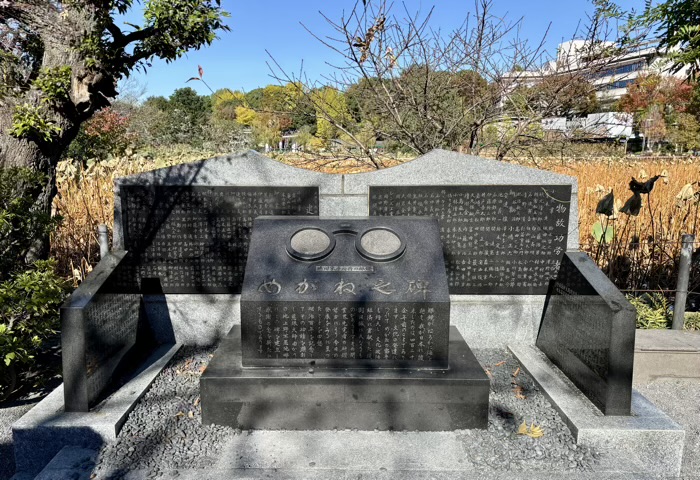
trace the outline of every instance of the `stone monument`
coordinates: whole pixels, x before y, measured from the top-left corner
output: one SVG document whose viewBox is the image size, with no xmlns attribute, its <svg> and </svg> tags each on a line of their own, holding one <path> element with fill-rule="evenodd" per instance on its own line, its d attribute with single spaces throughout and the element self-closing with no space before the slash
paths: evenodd
<svg viewBox="0 0 700 480">
<path fill-rule="evenodd" d="M 135 402 L 179 345 L 221 345 L 201 381 L 203 421 L 249 428 L 443 430 L 485 427 L 489 381 L 470 349 L 509 348 L 546 393 L 579 442 L 615 448 L 643 445 L 644 464 L 656 472 L 680 472 L 684 431 L 630 387 L 634 341 L 634 318 L 626 300 L 578 247 L 578 185 L 573 177 L 436 149 L 398 167 L 361 174 L 327 175 L 293 168 L 251 151 L 151 171 L 115 180 L 114 247 L 62 307 L 64 384 L 13 426 L 18 470 L 37 471 L 39 451 L 46 463 L 65 445 L 89 446 L 114 440 Z M 139 337 L 149 338 L 167 353 L 152 362 L 138 381 L 108 397 L 113 377 L 132 350 L 139 350 Z M 111 397 L 120 410 L 108 416 L 104 410 Z"/>
<path fill-rule="evenodd" d="M 299 429 L 350 428 L 356 429 L 437 430 L 487 427 L 489 379 L 456 328 L 450 331 L 450 301 L 437 220 L 418 217 L 383 217 L 319 219 L 312 217 L 260 217 L 254 222 L 241 299 L 241 327 L 233 327 L 200 379 L 203 422 L 229 425 L 239 428 Z"/>
</svg>

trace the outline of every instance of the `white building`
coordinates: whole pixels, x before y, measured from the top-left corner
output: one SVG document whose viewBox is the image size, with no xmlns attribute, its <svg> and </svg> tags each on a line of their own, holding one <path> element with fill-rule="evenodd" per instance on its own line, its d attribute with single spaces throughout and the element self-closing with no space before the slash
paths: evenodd
<svg viewBox="0 0 700 480">
<path fill-rule="evenodd" d="M 588 138 L 598 138 L 602 139 L 619 138 L 631 138 L 633 135 L 633 115 L 628 113 L 620 112 L 604 112 L 600 113 L 589 114 L 585 117 L 576 117 L 568 119 L 564 117 L 551 117 L 542 119 L 542 127 L 544 131 L 555 132 L 572 137 L 584 135 Z"/>
<path fill-rule="evenodd" d="M 623 53 L 614 53 L 615 44 L 611 42 L 602 42 L 592 45 L 588 40 L 572 40 L 558 45 L 557 58 L 549 62 L 539 69 L 534 71 L 514 72 L 510 77 L 514 85 L 535 85 L 545 77 L 553 75 L 574 74 L 582 73 L 596 88 L 596 95 L 603 105 L 611 105 L 627 93 L 628 88 L 639 76 L 650 73 L 669 74 L 670 65 L 666 62 L 657 49 L 658 42 L 654 41 L 644 43 Z M 675 75 L 683 78 L 687 74 L 683 69 Z"/>
<path fill-rule="evenodd" d="M 612 42 L 602 42 L 592 45 L 588 40 L 573 40 L 559 44 L 556 59 L 549 62 L 539 70 L 514 72 L 507 79 L 512 80 L 511 89 L 521 85 L 534 86 L 544 78 L 554 75 L 576 75 L 580 74 L 594 85 L 597 98 L 603 110 L 610 110 L 617 101 L 627 93 L 629 87 L 640 76 L 652 73 L 670 75 L 670 66 L 657 49 L 658 43 L 654 41 L 644 43 L 623 53 L 615 52 L 616 45 Z M 552 117 L 541 120 L 543 130 L 573 136 L 579 133 L 598 138 L 629 138 L 633 136 L 633 115 L 617 112 L 603 112 L 577 118 Z M 682 70 L 674 75 L 683 78 L 687 74 L 686 70 Z"/>
</svg>

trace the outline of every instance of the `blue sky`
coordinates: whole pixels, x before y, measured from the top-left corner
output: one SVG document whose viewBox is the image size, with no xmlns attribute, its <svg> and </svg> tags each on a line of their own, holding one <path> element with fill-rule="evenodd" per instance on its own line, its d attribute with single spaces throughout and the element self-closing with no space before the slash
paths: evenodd
<svg viewBox="0 0 700 480">
<path fill-rule="evenodd" d="M 298 72 L 302 62 L 307 75 L 314 79 L 333 70 L 326 63 L 338 58 L 315 39 L 302 27 L 301 22 L 321 37 L 333 33 L 318 11 L 335 20 L 340 19 L 342 12 L 351 10 L 355 0 L 300 0 L 293 2 L 287 0 L 239 1 L 223 0 L 223 6 L 231 15 L 227 22 L 232 31 L 222 33 L 212 46 L 193 52 L 170 64 L 156 60 L 146 74 L 140 72 L 132 74 L 136 81 L 146 87 L 146 95 L 170 95 L 175 89 L 190 85 L 201 94 L 208 94 L 206 87 L 198 82 L 185 83 L 188 78 L 196 75 L 198 64 L 204 68 L 206 81 L 214 90 L 225 87 L 247 91 L 276 82 L 270 76 L 270 71 L 266 64 L 268 60 L 267 49 L 286 70 Z M 537 44 L 549 26 L 546 44 L 547 50 L 552 53 L 561 41 L 571 38 L 580 22 L 585 23 L 586 15 L 594 11 L 590 0 L 494 0 L 494 13 L 499 16 L 507 15 L 512 22 L 523 16 L 521 36 Z M 457 27 L 474 7 L 474 0 L 404 0 L 408 10 L 426 12 L 435 5 L 431 23 L 434 27 L 449 30 Z M 627 8 L 640 7 L 642 0 L 623 0 L 618 3 Z M 403 9 L 401 1 L 395 1 L 393 10 L 399 14 Z M 137 24 L 138 13 L 134 12 L 126 19 Z"/>
</svg>

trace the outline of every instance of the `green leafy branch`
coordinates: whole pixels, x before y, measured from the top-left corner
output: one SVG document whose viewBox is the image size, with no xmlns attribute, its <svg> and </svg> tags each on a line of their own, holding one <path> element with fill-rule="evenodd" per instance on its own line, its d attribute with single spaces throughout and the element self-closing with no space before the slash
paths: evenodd
<svg viewBox="0 0 700 480">
<path fill-rule="evenodd" d="M 9 133 L 13 136 L 20 139 L 37 139 L 49 143 L 53 140 L 53 136 L 61 133 L 62 129 L 54 123 L 44 117 L 45 111 L 39 106 L 34 106 L 27 103 L 15 106 L 12 119 L 12 126 Z"/>
<path fill-rule="evenodd" d="M 71 66 L 60 66 L 51 68 L 43 68 L 33 83 L 36 88 L 42 92 L 42 103 L 56 104 L 69 99 L 71 76 Z"/>
</svg>

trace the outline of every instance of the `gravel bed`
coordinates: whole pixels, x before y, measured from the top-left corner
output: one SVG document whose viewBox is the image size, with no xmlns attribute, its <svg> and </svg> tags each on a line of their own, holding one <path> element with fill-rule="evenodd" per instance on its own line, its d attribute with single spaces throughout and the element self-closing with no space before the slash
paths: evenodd
<svg viewBox="0 0 700 480">
<path fill-rule="evenodd" d="M 209 468 L 215 464 L 222 447 L 231 436 L 241 434 L 240 430 L 219 426 L 205 426 L 201 424 L 201 409 L 199 403 L 199 378 L 215 349 L 189 348 L 182 349 L 156 379 L 149 390 L 139 402 L 122 429 L 117 443 L 102 448 L 94 474 L 97 479 L 120 479 L 130 470 L 149 471 L 149 477 L 162 477 L 166 471 Z M 584 446 L 578 446 L 567 427 L 528 375 L 520 370 L 518 361 L 506 350 L 480 350 L 473 352 L 491 377 L 489 420 L 487 430 L 462 430 L 454 433 L 464 446 L 466 471 L 494 471 L 582 472 L 593 471 L 603 454 Z M 543 429 L 544 435 L 537 439 L 515 433 L 523 420 L 530 426 L 533 422 Z"/>
<path fill-rule="evenodd" d="M 198 469 L 210 467 L 215 463 L 219 450 L 229 436 L 240 432 L 228 427 L 202 425 L 199 401 L 199 379 L 215 348 L 200 348 L 186 347 L 181 349 L 156 379 L 129 416 L 121 431 L 117 442 L 101 449 L 95 471 L 97 478 L 120 479 L 130 470 L 146 470 L 156 473 L 163 469 Z"/>
<path fill-rule="evenodd" d="M 489 418 L 487 430 L 466 430 L 460 433 L 468 450 L 468 459 L 477 470 L 512 471 L 584 472 L 593 471 L 604 454 L 591 448 L 577 444 L 569 429 L 529 375 L 520 369 L 520 364 L 508 350 L 474 350 L 480 363 L 492 379 L 489 403 Z M 541 437 L 533 438 L 515 433 L 523 422 L 540 426 L 545 434 Z"/>
</svg>

